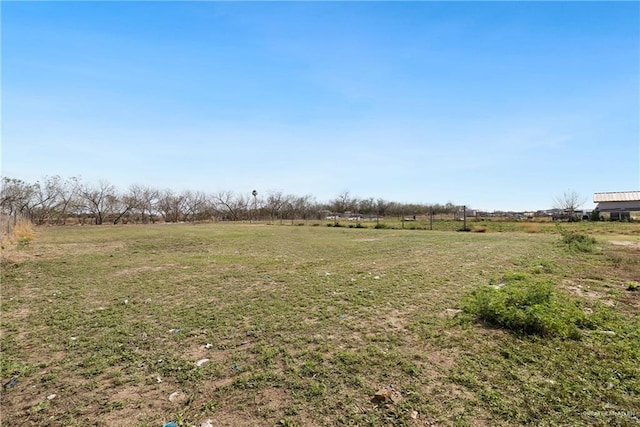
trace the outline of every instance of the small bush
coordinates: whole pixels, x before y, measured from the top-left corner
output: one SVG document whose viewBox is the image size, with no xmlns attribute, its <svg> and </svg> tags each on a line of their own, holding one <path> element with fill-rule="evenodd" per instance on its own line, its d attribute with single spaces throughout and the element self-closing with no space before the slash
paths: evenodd
<svg viewBox="0 0 640 427">
<path fill-rule="evenodd" d="M 589 235 L 585 233 L 583 233 L 572 231 L 561 230 L 562 242 L 571 250 L 581 252 L 593 252 L 596 239 Z"/>
<path fill-rule="evenodd" d="M 579 328 L 593 326 L 585 311 L 579 301 L 553 290 L 551 282 L 541 281 L 532 282 L 514 278 L 499 287 L 493 286 L 485 286 L 473 292 L 463 300 L 462 308 L 484 322 L 508 330 L 517 334 L 545 336 L 557 336 L 576 339 L 582 335 Z"/>
<path fill-rule="evenodd" d="M 627 290 L 630 291 L 640 291 L 640 283 L 638 282 L 628 282 L 627 285 Z"/>
<path fill-rule="evenodd" d="M 382 223 L 378 223 L 373 227 L 376 229 L 387 229 L 389 228 L 386 224 Z"/>
</svg>

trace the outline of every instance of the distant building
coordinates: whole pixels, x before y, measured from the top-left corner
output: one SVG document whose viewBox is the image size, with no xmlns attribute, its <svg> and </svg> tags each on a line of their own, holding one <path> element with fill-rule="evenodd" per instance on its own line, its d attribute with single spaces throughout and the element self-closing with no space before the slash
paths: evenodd
<svg viewBox="0 0 640 427">
<path fill-rule="evenodd" d="M 621 220 L 640 219 L 640 191 L 628 191 L 624 192 L 609 192 L 595 193 L 593 202 L 598 204 L 596 208 L 600 213 L 608 216 L 610 220 Z"/>
</svg>

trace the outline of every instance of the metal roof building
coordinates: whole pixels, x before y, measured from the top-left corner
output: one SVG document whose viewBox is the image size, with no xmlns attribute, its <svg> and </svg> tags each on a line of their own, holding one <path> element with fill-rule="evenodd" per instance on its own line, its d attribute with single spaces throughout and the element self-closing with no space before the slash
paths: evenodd
<svg viewBox="0 0 640 427">
<path fill-rule="evenodd" d="M 598 211 L 605 213 L 610 213 L 610 219 L 626 219 L 630 218 L 630 212 L 640 212 L 640 191 L 627 191 L 625 192 L 607 192 L 595 193 L 593 201 L 597 204 Z"/>
</svg>

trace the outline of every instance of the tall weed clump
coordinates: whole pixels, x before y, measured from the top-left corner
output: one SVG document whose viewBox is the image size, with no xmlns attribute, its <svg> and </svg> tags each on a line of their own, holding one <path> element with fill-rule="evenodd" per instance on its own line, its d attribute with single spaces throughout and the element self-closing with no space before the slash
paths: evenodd
<svg viewBox="0 0 640 427">
<path fill-rule="evenodd" d="M 518 278 L 508 276 L 505 283 L 498 285 L 486 285 L 470 293 L 463 301 L 462 308 L 479 320 L 488 324 L 508 330 L 519 335 L 556 336 L 574 339 L 578 339 L 582 336 L 580 328 L 593 328 L 595 320 L 589 317 L 581 302 L 567 294 L 554 290 L 553 284 L 547 281 Z"/>
<path fill-rule="evenodd" d="M 23 248 L 29 245 L 29 244 L 35 237 L 35 230 L 32 222 L 22 218 L 15 220 L 9 218 L 8 222 L 2 225 L 3 227 L 3 231 L 9 231 L 2 233 L 1 244 L 3 249 L 10 245 L 14 244 L 19 248 Z"/>
<path fill-rule="evenodd" d="M 580 252 L 593 252 L 595 248 L 596 239 L 593 237 L 585 233 L 574 231 L 568 231 L 560 228 L 560 232 L 562 237 L 562 243 L 566 245 L 570 250 Z"/>
</svg>

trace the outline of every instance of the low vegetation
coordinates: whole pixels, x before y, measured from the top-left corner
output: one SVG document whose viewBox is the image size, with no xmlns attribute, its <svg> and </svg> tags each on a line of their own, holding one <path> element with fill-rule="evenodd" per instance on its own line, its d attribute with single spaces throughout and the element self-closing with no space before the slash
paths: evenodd
<svg viewBox="0 0 640 427">
<path fill-rule="evenodd" d="M 547 336 L 556 336 L 577 339 L 581 338 L 583 329 L 593 329 L 600 326 L 601 320 L 607 316 L 604 308 L 600 307 L 595 311 L 585 306 L 585 302 L 562 291 L 558 290 L 549 280 L 530 279 L 525 275 L 512 274 L 504 277 L 502 284 L 482 286 L 472 292 L 463 303 L 463 307 L 478 319 L 492 325 L 503 328 L 517 334 Z"/>
<path fill-rule="evenodd" d="M 313 226 L 248 224 L 85 226 L 37 228 L 27 246 L 14 242 L 3 247 L 0 374 L 2 425 L 129 426 L 200 425 L 208 420 L 217 426 L 452 425 L 637 425 L 640 414 L 640 294 L 633 286 L 640 276 L 640 242 L 634 228 L 621 224 L 617 235 L 607 222 L 599 225 L 567 224 L 566 229 L 598 237 L 597 251 L 569 251 L 553 226 L 534 233 L 518 230 L 519 225 L 487 223 L 486 233 L 456 233 L 460 223 L 453 222 L 449 231 L 408 230 L 385 221 L 386 229 Z"/>
</svg>

